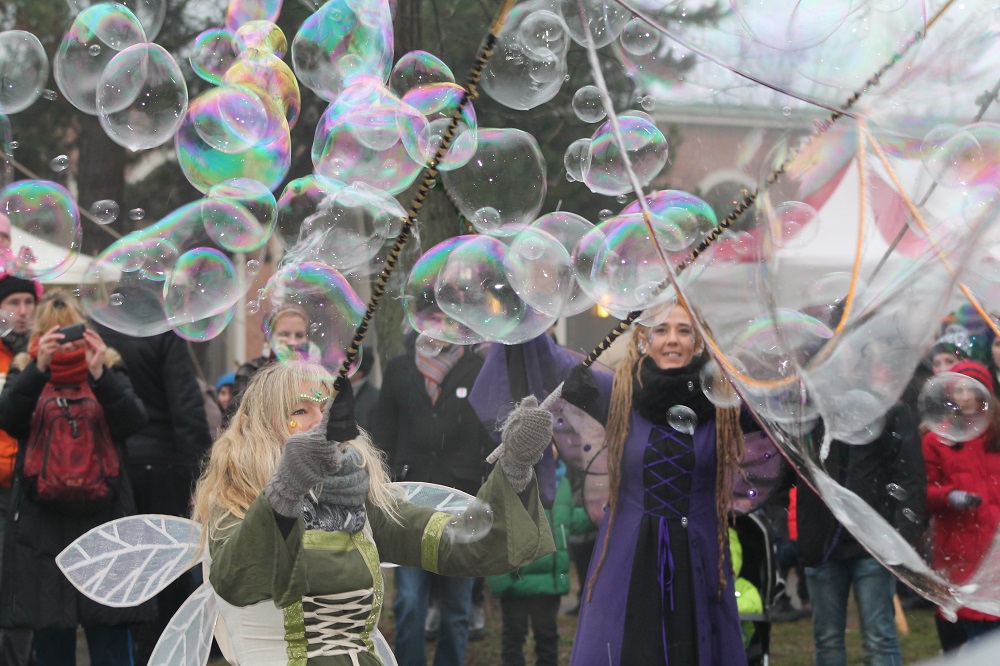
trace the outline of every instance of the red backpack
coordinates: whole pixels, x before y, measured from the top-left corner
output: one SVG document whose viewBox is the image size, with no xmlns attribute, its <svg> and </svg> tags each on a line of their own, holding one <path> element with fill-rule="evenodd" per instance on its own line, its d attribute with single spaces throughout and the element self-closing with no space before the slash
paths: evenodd
<svg viewBox="0 0 1000 666">
<path fill-rule="evenodd" d="M 80 510 L 107 504 L 115 497 L 109 480 L 119 476 L 119 458 L 104 416 L 104 412 L 87 383 L 76 385 L 57 385 L 47 383 L 40 397 L 33 415 L 30 433 L 25 454 L 23 473 L 33 490 L 33 497 L 37 502 L 64 504 Z"/>
</svg>

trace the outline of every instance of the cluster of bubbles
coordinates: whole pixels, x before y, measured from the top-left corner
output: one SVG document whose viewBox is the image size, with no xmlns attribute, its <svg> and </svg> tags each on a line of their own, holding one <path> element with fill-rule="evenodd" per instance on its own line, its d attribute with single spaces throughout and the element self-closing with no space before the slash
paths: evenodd
<svg viewBox="0 0 1000 666">
<path fill-rule="evenodd" d="M 509 12 L 481 78 L 481 91 L 516 115 L 562 98 L 574 135 L 556 165 L 546 164 L 539 140 L 519 127 L 480 127 L 475 108 L 447 65 L 430 52 L 395 54 L 391 3 L 386 0 L 334 0 L 315 4 L 290 41 L 277 25 L 280 1 L 230 2 L 224 23 L 199 33 L 181 63 L 153 41 L 164 21 L 166 2 L 70 0 L 74 17 L 51 58 L 55 84 L 66 103 L 97 118 L 110 139 L 136 152 L 172 144 L 182 172 L 201 197 L 115 242 L 88 266 L 80 298 L 94 319 L 128 334 L 150 335 L 169 330 L 194 341 L 219 336 L 241 308 L 264 315 L 292 307 L 303 312 L 316 359 L 337 367 L 365 309 L 347 279 L 377 271 L 408 214 L 400 198 L 433 159 L 447 194 L 473 231 L 425 248 L 397 290 L 422 352 L 431 356 L 445 344 L 520 343 L 540 335 L 556 321 L 594 308 L 652 326 L 682 297 L 714 359 L 701 372 L 702 389 L 719 408 L 749 407 L 767 434 L 748 437 L 746 474 L 736 486 L 737 504 L 749 511 L 767 496 L 780 449 L 848 527 L 883 523 L 827 473 L 825 457 L 832 442 L 882 446 L 889 420 L 943 315 L 961 294 L 988 313 L 1000 309 L 1000 168 L 1000 120 L 992 91 L 999 44 L 995 11 L 982 2 L 734 0 L 706 13 L 702 2 L 527 0 Z M 109 225 L 124 213 L 113 199 L 76 204 L 69 188 L 39 179 L 13 181 L 14 140 L 7 117 L 57 95 L 46 87 L 51 64 L 41 41 L 27 31 L 0 31 L 0 211 L 12 221 L 12 245 L 0 253 L 4 272 L 50 280 L 66 272 L 81 248 L 80 214 Z M 950 611 L 962 605 L 1000 614 L 988 562 L 969 583 L 924 562 L 890 525 L 884 530 L 856 530 L 856 537 L 901 577 Z M 994 415 L 986 389 L 964 376 L 941 375 L 925 387 L 918 400 L 924 427 L 945 441 L 963 442 L 987 432 Z M 556 405 L 556 429 L 564 459 L 587 473 L 585 491 L 592 516 L 600 516 L 607 487 L 602 430 L 568 405 Z M 585 51 L 591 63 L 621 64 L 637 91 L 626 105 L 608 90 L 601 69 L 575 90 L 565 90 L 572 56 Z M 544 209 L 554 173 L 605 200 L 595 218 Z M 727 124 L 694 140 L 668 125 L 665 111 L 762 120 Z M 302 121 L 301 85 L 329 104 L 316 123 L 311 146 L 292 146 L 292 129 Z M 702 426 L 689 408 L 677 404 L 665 417 L 677 432 L 689 436 Z M 913 515 L 918 490 L 893 482 L 887 491 Z M 287 181 L 294 149 L 312 159 L 313 173 Z M 49 155 L 53 178 L 75 167 L 76 153 Z M 858 215 L 830 215 L 823 207 L 834 198 L 850 198 Z M 258 280 L 268 247 L 284 254 L 273 276 Z M 851 255 L 830 258 L 823 250 L 850 238 Z M 724 162 L 727 180 L 688 163 Z M 181 64 L 200 78 L 190 101 Z M 823 118 L 830 110 L 851 111 L 832 125 Z M 133 223 L 144 220 L 142 208 L 124 212 Z M 745 214 L 722 222 L 738 206 Z"/>
</svg>

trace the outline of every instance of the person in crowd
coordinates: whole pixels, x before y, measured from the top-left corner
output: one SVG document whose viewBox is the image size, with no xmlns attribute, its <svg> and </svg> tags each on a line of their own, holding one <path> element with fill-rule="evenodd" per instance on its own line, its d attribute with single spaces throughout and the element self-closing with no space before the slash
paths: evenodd
<svg viewBox="0 0 1000 666">
<path fill-rule="evenodd" d="M 146 337 L 134 337 L 95 323 L 93 329 L 120 354 L 127 368 L 135 391 L 144 404 L 149 418 L 145 425 L 127 439 L 128 469 L 139 513 L 171 515 L 185 517 L 189 515 L 192 492 L 203 460 L 211 446 L 213 431 L 208 424 L 204 398 L 186 342 L 172 331 Z M 196 586 L 194 578 L 187 573 L 157 596 L 159 614 L 156 622 L 135 631 L 136 655 L 141 664 L 147 661 L 162 631 Z"/>
<path fill-rule="evenodd" d="M 214 387 L 200 376 L 196 375 L 196 379 L 202 399 L 207 424 L 212 441 L 221 431 L 222 418 L 223 414 Z"/>
<path fill-rule="evenodd" d="M 63 666 L 75 664 L 77 626 L 84 627 L 92 664 L 132 665 L 131 623 L 152 620 L 155 609 L 148 604 L 135 608 L 109 608 L 90 601 L 77 592 L 57 568 L 54 557 L 87 530 L 117 518 L 137 513 L 133 493 L 125 465 L 124 441 L 140 430 L 146 422 L 146 410 L 133 388 L 118 352 L 108 348 L 96 331 L 87 328 L 80 339 L 65 342 L 59 328 L 84 323 L 84 314 L 67 292 L 51 291 L 39 303 L 27 352 L 16 355 L 0 398 L 0 427 L 18 439 L 19 446 L 10 511 L 6 518 L 2 581 L 0 585 L 0 626 L 33 628 L 36 664 L 40 666 Z M 114 448 L 112 461 L 101 468 L 109 472 L 117 465 L 119 475 L 105 479 L 108 486 L 105 501 L 98 503 L 76 499 L 62 502 L 43 501 L 37 481 L 25 475 L 26 446 L 36 441 L 37 429 L 51 425 L 31 415 L 47 408 L 40 399 L 47 390 L 57 391 L 69 388 L 92 396 L 101 409 L 73 417 L 77 427 L 93 433 L 108 432 Z M 51 439 L 48 448 L 75 445 L 60 439 Z M 77 419 L 87 418 L 81 427 Z"/>
<path fill-rule="evenodd" d="M 551 441 L 552 415 L 529 399 L 509 418 L 505 431 L 506 453 L 477 495 L 494 510 L 493 526 L 482 539 L 468 543 L 455 516 L 409 504 L 392 490 L 380 453 L 354 422 L 350 382 L 335 379 L 322 366 L 294 362 L 268 365 L 252 378 L 230 425 L 214 446 L 196 493 L 194 516 L 205 528 L 211 559 L 209 579 L 218 597 L 221 615 L 215 634 L 228 660 L 247 666 L 267 666 L 288 662 L 291 654 L 301 664 L 371 666 L 385 663 L 376 654 L 377 632 L 373 631 L 384 599 L 379 560 L 453 576 L 488 575 L 512 570 L 555 550 L 540 503 L 531 467 Z"/>
<path fill-rule="evenodd" d="M 412 335 L 407 342 L 407 352 L 389 361 L 384 371 L 373 433 L 375 441 L 386 453 L 395 480 L 437 483 L 475 495 L 486 475 L 485 458 L 495 446 L 467 400 L 484 361 L 470 349 L 457 345 L 447 345 L 432 357 L 416 346 Z M 395 652 L 401 666 L 423 666 L 426 661 L 424 645 L 429 589 L 434 574 L 421 568 L 402 566 L 395 569 L 396 597 L 393 606 L 395 621 Z M 473 578 L 437 577 L 440 623 L 434 661 L 438 666 L 463 663 L 469 634 Z"/>
<path fill-rule="evenodd" d="M 537 666 L 557 666 L 559 641 L 557 618 L 562 597 L 570 591 L 568 539 L 571 534 L 584 534 L 596 531 L 584 508 L 574 506 L 572 490 L 569 481 L 565 477 L 566 465 L 558 460 L 556 467 L 557 486 L 552 509 L 546 511 L 557 551 L 510 573 L 488 578 L 490 593 L 499 598 L 502 613 L 501 654 L 504 666 L 522 666 L 526 663 L 523 648 L 530 626 L 534 639 Z"/>
<path fill-rule="evenodd" d="M 656 326 L 635 326 L 625 355 L 613 374 L 589 370 L 545 335 L 521 345 L 530 391 L 551 390 L 565 379 L 562 397 L 606 423 L 609 477 L 609 503 L 598 534 L 570 663 L 591 665 L 598 654 L 602 664 L 746 664 L 746 658 L 734 591 L 727 532 L 734 473 L 739 463 L 744 429 L 757 429 L 750 418 L 741 419 L 741 408 L 716 408 L 702 391 L 699 375 L 707 359 L 704 341 L 698 336 L 688 312 L 679 304 L 662 313 Z M 504 350 L 492 351 L 475 390 L 489 390 L 488 384 L 508 375 Z M 691 411 L 697 424 L 690 434 L 670 427 L 668 412 L 677 405 Z"/>
<path fill-rule="evenodd" d="M 217 381 L 215 389 L 218 402 L 223 412 L 227 410 L 231 399 L 233 396 L 233 389 L 235 382 L 235 372 L 228 372 L 220 376 Z"/>
<path fill-rule="evenodd" d="M 35 309 L 42 292 L 41 284 L 9 275 L 0 278 L 0 316 L 5 317 L 8 330 L 0 341 L 0 389 L 4 383 L 14 356 L 27 350 L 29 336 L 34 320 Z M 0 430 L 0 553 L 3 547 L 3 528 L 11 498 L 11 489 L 17 452 L 17 439 Z M 31 631 L 27 629 L 0 629 L 0 663 L 16 666 L 27 666 L 30 657 L 31 645 Z M 0 213 L 0 247 L 10 247 L 10 221 Z M 3 245 L 5 235 L 7 246 Z"/>
<path fill-rule="evenodd" d="M 966 329 L 958 325 L 949 325 L 943 334 L 935 343 L 931 349 L 929 355 L 933 374 L 938 374 L 947 371 L 952 371 L 953 366 L 957 363 L 971 358 L 972 348 L 972 341 Z"/>
<path fill-rule="evenodd" d="M 374 422 L 379 396 L 379 389 L 374 384 L 371 375 L 375 365 L 374 350 L 365 348 L 361 356 L 361 360 L 355 372 L 350 378 L 355 395 L 355 413 L 357 422 L 359 426 L 370 432 L 374 426 Z"/>
<path fill-rule="evenodd" d="M 849 595 L 852 589 L 858 607 L 865 664 L 871 666 L 894 666 L 902 663 L 895 621 L 895 580 L 891 572 L 865 550 L 845 527 L 839 523 L 823 501 L 807 483 L 799 482 L 796 487 L 797 501 L 796 517 L 798 536 L 796 543 L 799 560 L 805 567 L 805 574 L 811 601 L 816 666 L 846 666 L 847 660 L 845 636 Z M 917 546 L 923 531 L 927 480 L 916 420 L 910 410 L 901 402 L 887 411 L 885 425 L 878 437 L 867 444 L 849 444 L 834 440 L 825 463 L 825 472 L 844 488 L 859 496 L 912 545 Z M 811 436 L 818 442 L 821 438 L 815 430 Z"/>
<path fill-rule="evenodd" d="M 739 615 L 762 615 L 764 611 L 764 604 L 760 592 L 752 582 L 741 576 L 743 561 L 743 548 L 736 530 L 730 526 L 728 530 L 729 545 L 733 569 L 734 581 L 734 591 L 736 598 L 737 607 Z M 756 631 L 754 621 L 744 619 L 741 623 L 744 647 L 748 647 Z"/>
<path fill-rule="evenodd" d="M 277 361 L 304 360 L 315 362 L 320 361 L 320 349 L 308 339 L 310 320 L 304 308 L 295 304 L 284 304 L 274 309 L 264 321 L 264 330 L 267 337 L 267 348 L 264 354 L 241 365 L 235 373 L 231 398 L 225 413 L 223 428 L 238 406 L 240 396 L 254 374 L 265 366 Z"/>
<path fill-rule="evenodd" d="M 927 509 L 930 519 L 933 545 L 932 562 L 953 584 L 960 585 L 971 578 L 994 540 L 1000 520 L 1000 506 L 990 470 L 996 468 L 994 456 L 1000 455 L 1000 423 L 989 370 L 976 361 L 963 361 L 954 365 L 950 371 L 965 375 L 979 382 L 990 391 L 990 424 L 982 433 L 964 441 L 950 441 L 931 431 L 924 436 L 922 444 L 927 476 Z M 967 640 L 971 641 L 1000 626 L 1000 618 L 964 606 L 958 610 L 958 622 Z M 981 411 L 984 406 L 964 395 L 956 395 L 952 398 L 961 410 Z M 960 646 L 953 634 L 940 632 L 943 623 L 939 623 L 939 635 L 942 639 L 942 647 L 947 653 Z"/>
</svg>

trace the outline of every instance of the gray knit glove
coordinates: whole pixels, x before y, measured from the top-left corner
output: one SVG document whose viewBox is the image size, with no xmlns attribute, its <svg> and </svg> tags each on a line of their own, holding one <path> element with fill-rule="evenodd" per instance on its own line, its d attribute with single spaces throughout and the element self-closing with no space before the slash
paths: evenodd
<svg viewBox="0 0 1000 666">
<path fill-rule="evenodd" d="M 328 408 L 319 423 L 307 431 L 292 435 L 285 443 L 277 469 L 265 488 L 264 493 L 273 510 L 280 515 L 293 518 L 300 514 L 303 498 L 308 491 L 326 477 L 338 473 L 343 456 L 336 442 L 328 441 L 326 435 L 330 412 Z"/>
<path fill-rule="evenodd" d="M 530 483 L 534 466 L 541 458 L 546 448 L 552 443 L 553 416 L 547 409 L 539 407 L 537 399 L 533 396 L 528 396 L 522 400 L 509 415 L 503 425 L 501 438 L 504 449 L 499 461 L 500 466 L 504 475 L 518 493 L 523 492 Z"/>
<path fill-rule="evenodd" d="M 948 502 L 953 509 L 963 511 L 978 507 L 982 504 L 982 498 L 976 494 L 961 490 L 956 489 L 949 491 L 947 496 Z"/>
<path fill-rule="evenodd" d="M 343 456 L 340 468 L 336 474 L 326 477 L 323 481 L 316 500 L 308 495 L 303 504 L 303 512 L 307 529 L 321 529 L 327 531 L 341 531 L 353 534 L 361 530 L 366 522 L 366 514 L 365 503 L 370 485 L 369 471 L 362 466 L 363 462 L 361 455 L 354 446 L 348 445 L 342 449 Z"/>
</svg>

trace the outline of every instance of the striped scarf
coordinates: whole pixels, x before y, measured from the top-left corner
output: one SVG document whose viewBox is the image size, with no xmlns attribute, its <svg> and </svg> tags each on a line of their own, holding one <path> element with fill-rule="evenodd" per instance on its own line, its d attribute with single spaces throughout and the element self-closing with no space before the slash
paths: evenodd
<svg viewBox="0 0 1000 666">
<path fill-rule="evenodd" d="M 433 405 L 435 405 L 442 391 L 441 385 L 447 376 L 464 354 L 464 346 L 458 345 L 450 345 L 433 357 L 428 357 L 416 351 L 415 356 L 415 362 L 418 369 L 424 377 L 427 391 Z"/>
</svg>

